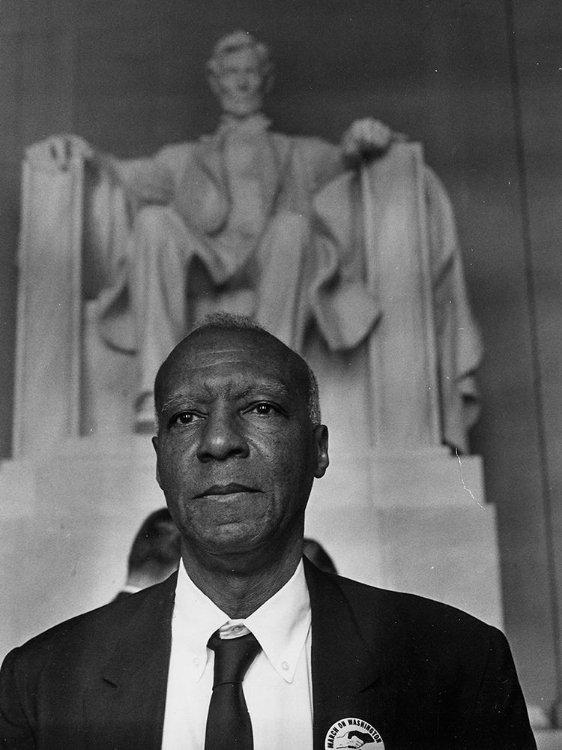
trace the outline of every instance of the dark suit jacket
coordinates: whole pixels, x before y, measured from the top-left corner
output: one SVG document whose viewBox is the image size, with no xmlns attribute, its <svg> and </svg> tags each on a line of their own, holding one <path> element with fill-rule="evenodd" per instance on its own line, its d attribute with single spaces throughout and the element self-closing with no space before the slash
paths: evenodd
<svg viewBox="0 0 562 750">
<path fill-rule="evenodd" d="M 507 641 L 499 631 L 454 608 L 415 596 L 373 588 L 340 577 L 325 575 L 307 563 L 306 572 L 312 606 L 312 668 L 314 724 L 314 750 L 324 750 L 326 734 L 336 721 L 350 717 L 370 723 L 382 736 L 385 750 L 499 750 L 536 748 Z M 160 750 L 171 636 L 171 621 L 176 575 L 163 583 L 61 624 L 8 654 L 0 674 L 0 737 L 4 748 L 52 750 Z"/>
</svg>

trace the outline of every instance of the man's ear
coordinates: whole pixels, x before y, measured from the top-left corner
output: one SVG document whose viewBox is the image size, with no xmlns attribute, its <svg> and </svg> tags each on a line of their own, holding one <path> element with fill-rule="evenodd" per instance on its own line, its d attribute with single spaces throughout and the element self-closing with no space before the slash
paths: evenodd
<svg viewBox="0 0 562 750">
<path fill-rule="evenodd" d="M 316 446 L 316 462 L 315 477 L 319 478 L 323 477 L 329 464 L 328 445 L 328 428 L 324 425 L 319 425 L 314 428 L 314 438 Z"/>
<path fill-rule="evenodd" d="M 155 450 L 156 454 L 158 454 L 158 436 L 153 436 L 152 439 L 152 443 Z M 156 464 L 156 479 L 158 483 L 158 484 L 161 488 L 161 485 L 158 466 L 158 461 Z"/>
</svg>

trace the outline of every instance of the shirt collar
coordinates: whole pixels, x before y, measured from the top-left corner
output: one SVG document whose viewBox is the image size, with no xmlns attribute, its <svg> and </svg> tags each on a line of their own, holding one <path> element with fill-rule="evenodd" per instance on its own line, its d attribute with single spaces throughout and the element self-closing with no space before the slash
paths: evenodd
<svg viewBox="0 0 562 750">
<path fill-rule="evenodd" d="M 286 682 L 293 681 L 299 657 L 304 647 L 310 627 L 311 618 L 310 603 L 302 560 L 292 577 L 278 592 L 247 618 L 240 620 L 232 620 L 205 595 L 191 580 L 182 564 L 179 569 L 173 616 L 173 637 L 180 639 L 187 659 L 186 664 L 194 680 L 200 680 L 211 652 L 205 647 L 213 632 L 225 625 L 243 624 L 255 635 L 271 665 Z"/>
</svg>

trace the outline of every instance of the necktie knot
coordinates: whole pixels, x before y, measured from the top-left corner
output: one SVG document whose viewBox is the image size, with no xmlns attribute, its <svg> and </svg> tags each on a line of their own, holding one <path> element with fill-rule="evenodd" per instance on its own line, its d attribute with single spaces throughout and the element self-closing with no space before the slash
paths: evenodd
<svg viewBox="0 0 562 750">
<path fill-rule="evenodd" d="M 241 683 L 250 665 L 261 649 L 258 641 L 252 633 L 237 638 L 221 639 L 217 630 L 209 640 L 208 645 L 215 653 L 215 660 L 213 690 L 220 685 L 230 683 Z"/>
</svg>

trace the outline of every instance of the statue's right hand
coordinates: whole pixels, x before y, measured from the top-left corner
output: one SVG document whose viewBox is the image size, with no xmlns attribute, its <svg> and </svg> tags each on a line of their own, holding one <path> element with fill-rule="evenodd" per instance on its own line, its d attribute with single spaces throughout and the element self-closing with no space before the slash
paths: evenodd
<svg viewBox="0 0 562 750">
<path fill-rule="evenodd" d="M 51 136 L 43 141 L 33 145 L 26 150 L 27 158 L 33 161 L 39 161 L 61 170 L 67 170 L 72 162 L 80 158 L 88 161 L 94 159 L 95 153 L 91 146 L 80 136 L 63 134 L 59 135 Z"/>
</svg>

